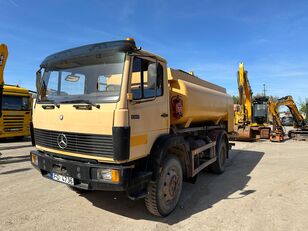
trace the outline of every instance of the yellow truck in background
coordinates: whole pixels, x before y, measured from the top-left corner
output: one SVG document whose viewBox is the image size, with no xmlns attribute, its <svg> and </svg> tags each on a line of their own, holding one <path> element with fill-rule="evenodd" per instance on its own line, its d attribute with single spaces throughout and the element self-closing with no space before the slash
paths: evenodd
<svg viewBox="0 0 308 231">
<path fill-rule="evenodd" d="M 4 85 L 2 99 L 2 105 L 1 112 L 2 110 L 2 115 L 0 119 L 0 138 L 8 138 L 12 137 L 20 139 L 27 136 L 30 136 L 30 128 L 31 118 L 32 108 L 31 110 L 32 102 L 32 96 L 27 89 L 18 86 Z"/>
<path fill-rule="evenodd" d="M 4 70 L 8 54 L 7 46 L 3 44 L 0 44 L 0 138 L 12 138 L 10 137 L 18 138 L 22 138 L 26 136 L 30 136 L 30 128 L 32 108 L 32 97 L 31 93 L 27 89 L 12 85 L 8 85 L 4 84 Z"/>
<path fill-rule="evenodd" d="M 129 198 L 134 199 L 144 198 L 147 209 L 153 214 L 159 216 L 167 216 L 175 209 L 181 194 L 183 181 L 194 182 L 198 173 L 207 167 L 216 173 L 223 173 L 231 146 L 228 139 L 228 134 L 233 132 L 233 101 L 224 88 L 208 82 L 183 71 L 167 68 L 166 59 L 137 47 L 133 39 L 125 40 L 93 44 L 66 50 L 47 57 L 41 64 L 37 76 L 37 96 L 33 114 L 34 140 L 36 149 L 30 152 L 32 165 L 45 177 L 66 184 L 75 191 L 94 190 L 126 191 Z"/>
</svg>

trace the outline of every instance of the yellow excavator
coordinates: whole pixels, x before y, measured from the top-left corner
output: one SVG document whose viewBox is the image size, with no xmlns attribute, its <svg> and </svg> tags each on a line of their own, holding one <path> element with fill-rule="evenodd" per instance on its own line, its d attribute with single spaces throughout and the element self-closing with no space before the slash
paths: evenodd
<svg viewBox="0 0 308 231">
<path fill-rule="evenodd" d="M 22 88 L 17 85 L 8 85 L 4 83 L 4 70 L 8 55 L 8 50 L 6 44 L 0 44 L 0 138 L 11 138 L 22 139 L 22 138 L 30 135 L 30 126 L 32 114 L 32 95 L 28 89 Z"/>
<path fill-rule="evenodd" d="M 244 64 L 240 62 L 237 78 L 238 82 L 239 98 L 239 104 L 235 108 L 235 134 L 236 132 L 235 140 L 253 141 L 259 139 L 269 139 L 270 135 L 271 128 L 266 125 L 268 113 L 268 107 L 267 105 L 268 97 L 258 97 L 253 100 L 252 97 L 253 92 L 252 92 L 248 77 L 248 72 L 244 68 Z"/>
<path fill-rule="evenodd" d="M 275 101 L 271 98 L 269 101 L 269 110 L 273 117 L 273 130 L 270 137 L 271 141 L 273 141 L 280 142 L 284 140 L 285 135 L 285 131 L 279 115 L 279 107 L 282 106 L 287 106 L 291 113 L 293 117 L 294 121 L 294 130 L 290 130 L 288 133 L 289 138 L 294 138 L 298 140 L 308 140 L 308 125 L 299 111 L 292 97 L 293 96 L 286 96 L 282 98 L 281 98 L 276 101 Z"/>
</svg>

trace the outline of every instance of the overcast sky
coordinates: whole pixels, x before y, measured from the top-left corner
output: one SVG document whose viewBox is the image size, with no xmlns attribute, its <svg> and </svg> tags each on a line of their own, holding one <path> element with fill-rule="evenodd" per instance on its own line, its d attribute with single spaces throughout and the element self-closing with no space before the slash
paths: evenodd
<svg viewBox="0 0 308 231">
<path fill-rule="evenodd" d="M 197 76 L 225 87 L 231 95 L 237 95 L 237 87 L 236 74 L 239 62 L 243 61 L 248 72 L 251 85 L 255 94 L 262 92 L 263 84 L 266 84 L 267 94 L 281 97 L 287 95 L 292 95 L 296 101 L 308 97 L 308 1 L 259 1 L 213 0 L 203 1 L 155 0 L 147 1 L 89 0 L 85 1 L 71 0 L 36 1 L 26 0 L 0 0 L 0 43 L 6 43 L 9 48 L 9 57 L 5 74 L 5 79 L 7 83 L 20 85 L 35 91 L 35 72 L 38 68 L 41 61 L 49 54 L 65 49 L 96 42 L 124 39 L 131 36 L 136 39 L 137 45 L 162 56 L 167 59 L 170 67 L 182 69 L 188 71 L 193 70 Z"/>
</svg>

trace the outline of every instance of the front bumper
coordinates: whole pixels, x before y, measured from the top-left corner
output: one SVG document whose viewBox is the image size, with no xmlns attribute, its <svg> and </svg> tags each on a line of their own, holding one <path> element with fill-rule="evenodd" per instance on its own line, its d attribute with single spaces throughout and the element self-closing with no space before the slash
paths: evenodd
<svg viewBox="0 0 308 231">
<path fill-rule="evenodd" d="M 142 173 L 134 171 L 134 165 L 116 165 L 96 163 L 91 163 L 84 160 L 78 160 L 66 159 L 56 156 L 51 153 L 47 153 L 35 150 L 30 152 L 30 159 L 32 159 L 31 155 L 35 155 L 37 158 L 37 165 L 31 162 L 34 167 L 39 170 L 44 177 L 51 179 L 51 173 L 56 173 L 74 178 L 74 183 L 73 187 L 89 190 L 119 191 L 131 191 L 138 190 L 145 186 L 149 182 L 151 178 L 151 173 Z M 97 169 L 101 169 L 106 168 L 117 169 L 119 172 L 120 178 L 119 182 L 116 183 L 104 181 L 97 179 Z"/>
<path fill-rule="evenodd" d="M 9 132 L 5 131 L 1 131 L 3 132 L 0 132 L 0 138 L 6 138 L 19 137 L 23 137 L 30 136 L 30 131 L 13 131 Z"/>
</svg>

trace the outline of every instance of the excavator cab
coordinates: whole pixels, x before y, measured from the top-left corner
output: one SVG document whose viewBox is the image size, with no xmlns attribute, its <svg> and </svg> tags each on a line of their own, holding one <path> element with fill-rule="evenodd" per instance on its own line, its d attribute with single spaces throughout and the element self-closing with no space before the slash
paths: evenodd
<svg viewBox="0 0 308 231">
<path fill-rule="evenodd" d="M 268 102 L 269 98 L 265 96 L 261 97 L 259 97 L 254 99 L 253 104 L 253 123 L 257 123 L 255 124 L 260 125 L 267 123 L 268 119 Z"/>
</svg>

